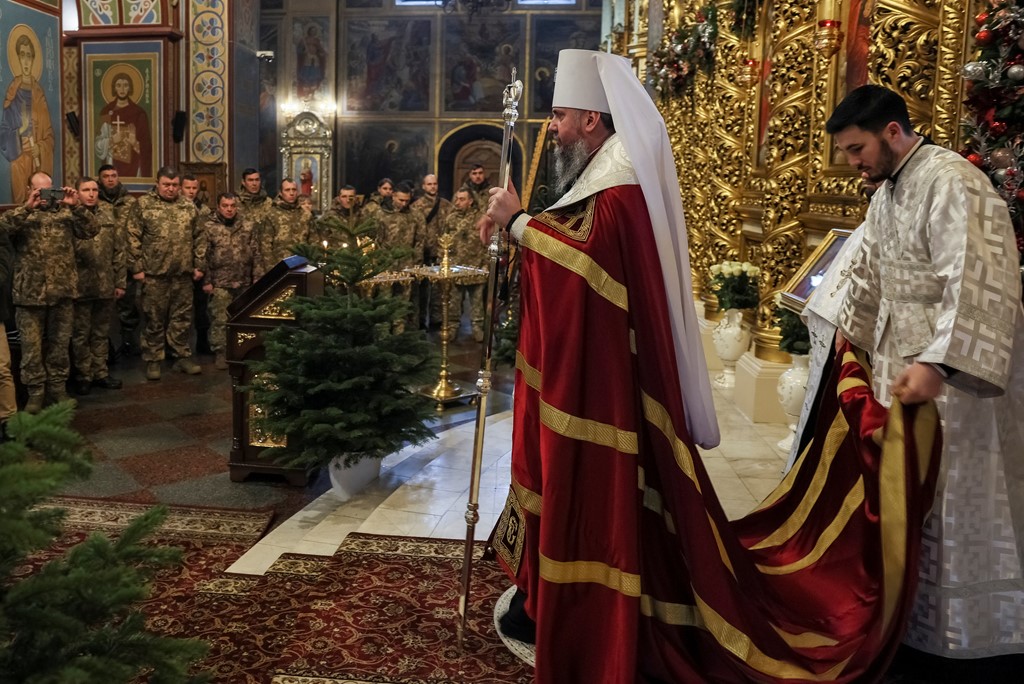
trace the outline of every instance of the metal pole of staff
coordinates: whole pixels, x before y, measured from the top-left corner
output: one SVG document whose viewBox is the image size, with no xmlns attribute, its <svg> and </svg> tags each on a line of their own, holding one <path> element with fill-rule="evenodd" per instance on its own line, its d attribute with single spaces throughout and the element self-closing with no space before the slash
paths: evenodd
<svg viewBox="0 0 1024 684">
<path fill-rule="evenodd" d="M 488 397 L 491 386 L 491 372 L 494 319 L 498 290 L 498 261 L 501 227 L 496 228 L 488 250 L 489 260 L 482 360 L 476 383 L 479 393 L 476 416 L 470 486 L 465 518 L 467 526 L 464 554 L 459 612 L 461 617 L 458 633 L 459 649 L 463 648 L 468 619 L 475 533 L 475 528 L 478 521 L 479 493 L 484 436 L 486 423 Z M 519 115 L 518 106 L 523 90 L 523 83 L 515 77 L 517 69 L 513 68 L 510 83 L 505 87 L 503 97 L 504 108 L 502 116 L 505 125 L 501 152 L 499 176 L 499 187 L 506 188 L 510 177 L 514 127 Z"/>
</svg>

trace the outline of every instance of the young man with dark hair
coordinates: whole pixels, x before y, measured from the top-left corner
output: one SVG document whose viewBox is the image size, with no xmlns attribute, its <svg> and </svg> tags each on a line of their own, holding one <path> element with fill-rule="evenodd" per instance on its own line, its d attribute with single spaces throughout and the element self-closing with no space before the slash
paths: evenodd
<svg viewBox="0 0 1024 684">
<path fill-rule="evenodd" d="M 1024 470 L 1018 464 L 1024 443 L 1024 426 L 1016 409 L 1024 403 L 1024 330 L 1018 255 L 1008 209 L 987 176 L 956 152 L 931 144 L 912 130 L 905 102 L 897 93 L 869 84 L 853 91 L 840 103 L 826 125 L 838 149 L 869 181 L 881 184 L 870 203 L 860 243 L 848 268 L 850 283 L 839 318 L 839 335 L 871 354 L 875 397 L 885 405 L 897 400 L 905 405 L 936 400 L 943 423 L 942 474 L 932 513 L 924 528 L 917 594 L 904 643 L 921 651 L 948 658 L 971 659 L 1024 652 Z M 975 681 L 971 675 L 957 681 Z"/>
</svg>

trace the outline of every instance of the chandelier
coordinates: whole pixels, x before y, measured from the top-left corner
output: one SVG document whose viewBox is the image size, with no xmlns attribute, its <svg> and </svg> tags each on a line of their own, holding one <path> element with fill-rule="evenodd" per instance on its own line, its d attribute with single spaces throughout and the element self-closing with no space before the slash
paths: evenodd
<svg viewBox="0 0 1024 684">
<path fill-rule="evenodd" d="M 470 20 L 477 14 L 489 12 L 503 12 L 509 10 L 512 5 L 512 0 L 437 0 L 436 4 L 440 6 L 445 14 L 460 13 L 468 14 Z"/>
</svg>

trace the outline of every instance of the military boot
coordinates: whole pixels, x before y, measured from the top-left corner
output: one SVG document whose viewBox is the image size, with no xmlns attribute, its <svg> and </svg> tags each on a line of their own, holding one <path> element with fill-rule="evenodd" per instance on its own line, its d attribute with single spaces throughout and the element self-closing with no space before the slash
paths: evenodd
<svg viewBox="0 0 1024 684">
<path fill-rule="evenodd" d="M 146 378 L 151 381 L 160 380 L 161 376 L 161 361 L 150 361 L 146 363 Z"/>
<path fill-rule="evenodd" d="M 42 410 L 44 403 L 44 395 L 41 389 L 37 392 L 34 392 L 29 394 L 24 410 L 26 413 L 35 414 Z"/>
<path fill-rule="evenodd" d="M 225 352 L 221 351 L 217 351 L 215 359 L 215 368 L 219 370 L 224 370 L 228 368 L 228 361 L 227 363 Z"/>
<path fill-rule="evenodd" d="M 49 404 L 54 404 L 64 402 L 71 402 L 72 407 L 77 407 L 78 402 L 68 394 L 64 386 L 53 388 L 48 388 L 46 394 Z"/>
<path fill-rule="evenodd" d="M 172 370 L 191 375 L 200 374 L 201 372 L 201 368 L 199 364 L 194 361 L 191 357 L 183 357 L 176 360 L 172 366 Z"/>
</svg>

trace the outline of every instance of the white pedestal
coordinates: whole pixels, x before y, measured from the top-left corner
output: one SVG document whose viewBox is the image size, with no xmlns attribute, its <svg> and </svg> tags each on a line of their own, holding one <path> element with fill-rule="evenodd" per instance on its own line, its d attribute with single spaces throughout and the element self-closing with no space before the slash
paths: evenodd
<svg viewBox="0 0 1024 684">
<path fill-rule="evenodd" d="M 777 390 L 778 380 L 782 373 L 790 368 L 789 364 L 776 363 L 756 358 L 753 352 L 748 352 L 741 357 L 736 366 L 736 381 L 733 399 L 734 404 L 741 413 L 753 422 L 762 423 L 788 423 L 790 419 L 783 411 L 779 403 Z"/>
<path fill-rule="evenodd" d="M 707 367 L 709 371 L 722 371 L 723 365 L 715 350 L 712 338 L 712 331 L 718 322 L 706 320 L 702 316 L 699 320 L 699 326 L 702 345 Z"/>
</svg>

